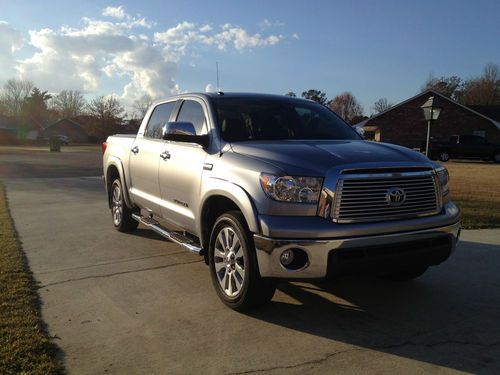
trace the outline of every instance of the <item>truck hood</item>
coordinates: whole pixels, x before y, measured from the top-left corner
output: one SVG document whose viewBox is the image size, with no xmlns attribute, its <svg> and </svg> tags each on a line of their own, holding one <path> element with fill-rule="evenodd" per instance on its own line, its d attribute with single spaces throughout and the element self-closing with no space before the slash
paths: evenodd
<svg viewBox="0 0 500 375">
<path fill-rule="evenodd" d="M 391 166 L 416 164 L 430 166 L 432 162 L 423 155 L 407 148 L 390 144 L 357 140 L 281 140 L 277 141 L 253 141 L 232 143 L 232 150 L 236 153 L 264 161 L 277 167 L 287 174 L 294 175 L 324 175 L 333 167 L 354 165 L 367 167 L 372 166 Z"/>
</svg>

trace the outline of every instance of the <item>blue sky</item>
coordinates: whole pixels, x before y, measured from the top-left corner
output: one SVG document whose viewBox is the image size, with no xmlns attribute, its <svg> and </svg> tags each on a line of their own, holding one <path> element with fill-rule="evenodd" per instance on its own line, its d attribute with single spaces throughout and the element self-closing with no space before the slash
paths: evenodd
<svg viewBox="0 0 500 375">
<path fill-rule="evenodd" d="M 83 89 L 89 96 L 114 93 L 129 102 L 145 91 L 157 97 L 177 91 L 204 91 L 207 84 L 215 85 L 215 61 L 219 61 L 222 88 L 227 91 L 265 92 L 282 94 L 291 90 L 299 93 L 310 88 L 321 89 L 331 98 L 342 91 L 350 91 L 361 101 L 366 114 L 370 114 L 373 102 L 383 96 L 396 103 L 417 93 L 428 76 L 457 75 L 466 78 L 480 74 L 486 62 L 500 63 L 500 1 L 360 1 L 356 2 L 336 1 L 122 1 L 114 2 L 92 1 L 59 1 L 41 2 L 0 0 L 0 26 L 6 30 L 0 38 L 0 82 L 13 74 L 32 79 L 43 89 L 54 91 L 64 88 Z M 134 40 L 130 44 L 124 38 Z"/>
</svg>

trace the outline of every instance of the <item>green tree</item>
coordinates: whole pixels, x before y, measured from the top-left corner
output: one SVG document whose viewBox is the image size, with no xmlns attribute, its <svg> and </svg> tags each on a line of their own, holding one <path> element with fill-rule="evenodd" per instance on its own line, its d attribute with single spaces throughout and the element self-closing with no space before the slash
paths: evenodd
<svg viewBox="0 0 500 375">
<path fill-rule="evenodd" d="M 301 93 L 303 98 L 315 101 L 323 105 L 327 105 L 327 98 L 325 93 L 315 89 L 310 89 Z"/>
<path fill-rule="evenodd" d="M 30 130 L 40 130 L 40 126 L 46 125 L 50 122 L 51 118 L 47 103 L 51 99 L 51 95 L 46 91 L 42 91 L 35 87 L 31 91 L 30 95 L 25 98 L 21 106 L 20 116 L 22 123 L 20 130 L 20 137 L 24 138 Z"/>
<path fill-rule="evenodd" d="M 286 93 L 285 96 L 294 97 L 298 96 L 294 93 L 295 92 L 290 91 Z"/>
</svg>

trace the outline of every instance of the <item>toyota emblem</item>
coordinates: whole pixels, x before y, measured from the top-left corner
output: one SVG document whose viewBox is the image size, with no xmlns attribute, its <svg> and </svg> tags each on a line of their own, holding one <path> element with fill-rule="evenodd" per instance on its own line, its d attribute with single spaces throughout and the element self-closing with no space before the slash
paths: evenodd
<svg viewBox="0 0 500 375">
<path fill-rule="evenodd" d="M 401 188 L 397 187 L 392 187 L 387 190 L 386 195 L 386 199 L 387 203 L 391 206 L 398 206 L 402 205 L 405 201 L 406 199 L 406 195 L 405 191 Z"/>
</svg>

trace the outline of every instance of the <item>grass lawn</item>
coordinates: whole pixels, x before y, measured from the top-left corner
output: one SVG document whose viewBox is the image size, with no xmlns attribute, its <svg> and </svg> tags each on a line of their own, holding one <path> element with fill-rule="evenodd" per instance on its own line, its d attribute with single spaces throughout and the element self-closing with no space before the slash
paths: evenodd
<svg viewBox="0 0 500 375">
<path fill-rule="evenodd" d="M 0 184 L 0 374 L 55 374 L 63 372 L 61 365 L 56 359 L 57 347 L 52 344 L 43 328 L 43 323 L 40 317 L 39 302 L 34 279 L 28 267 L 26 258 L 20 247 L 7 206 L 4 187 Z"/>
<path fill-rule="evenodd" d="M 500 227 L 500 164 L 477 162 L 461 162 L 457 161 L 442 164 L 449 170 L 450 176 L 450 182 L 451 198 L 460 208 L 462 212 L 462 222 L 464 228 L 469 229 Z"/>
</svg>

